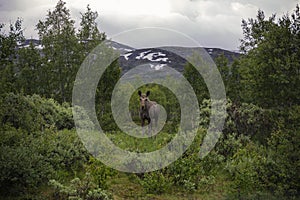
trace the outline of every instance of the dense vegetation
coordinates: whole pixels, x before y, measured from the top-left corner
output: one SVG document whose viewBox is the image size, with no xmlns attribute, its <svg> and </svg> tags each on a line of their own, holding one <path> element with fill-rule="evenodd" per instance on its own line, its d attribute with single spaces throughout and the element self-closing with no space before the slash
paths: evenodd
<svg viewBox="0 0 300 200">
<path fill-rule="evenodd" d="M 300 56 L 300 11 L 298 5 L 291 15 L 265 17 L 263 11 L 259 11 L 256 19 L 242 20 L 242 26 L 244 37 L 241 41 L 242 56 L 230 64 L 222 54 L 216 62 L 225 84 L 227 96 L 227 116 L 222 136 L 216 146 L 204 159 L 200 159 L 198 153 L 209 122 L 210 110 L 210 102 L 207 89 L 200 75 L 196 73 L 191 65 L 187 64 L 184 75 L 191 83 L 196 92 L 201 110 L 200 128 L 194 142 L 181 158 L 165 168 L 151 173 L 137 174 L 124 173 L 108 168 L 89 154 L 77 136 L 72 115 L 71 96 L 76 73 L 85 56 L 98 44 L 105 39 L 105 34 L 100 32 L 95 21 L 99 15 L 88 6 L 86 12 L 81 14 L 80 28 L 76 30 L 69 11 L 64 2 L 60 0 L 52 11 L 48 12 L 45 19 L 38 22 L 36 26 L 43 48 L 39 50 L 33 43 L 27 48 L 17 48 L 24 39 L 21 19 L 10 25 L 8 34 L 3 31 L 5 24 L 0 25 L 0 152 L 0 197 L 4 199 L 83 199 L 91 200 L 128 199 L 300 199 Z M 110 109 L 110 95 L 121 73 L 117 60 L 107 70 L 98 85 L 96 107 L 97 116 L 108 137 L 122 148 L 132 151 L 147 152 L 159 149 L 172 139 L 177 131 L 180 115 L 179 104 L 173 93 L 166 88 L 155 84 L 144 85 L 141 90 L 151 90 L 151 98 L 163 105 L 168 113 L 167 123 L 164 128 L 155 138 L 140 139 L 129 136 L 119 130 L 112 117 Z M 130 108 L 134 120 L 139 123 L 137 115 L 138 102 L 137 91 L 131 98 Z"/>
</svg>

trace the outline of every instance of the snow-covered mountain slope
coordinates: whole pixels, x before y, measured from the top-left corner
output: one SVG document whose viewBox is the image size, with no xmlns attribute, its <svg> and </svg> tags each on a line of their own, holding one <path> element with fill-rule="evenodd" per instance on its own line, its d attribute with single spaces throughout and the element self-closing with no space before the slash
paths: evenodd
<svg viewBox="0 0 300 200">
<path fill-rule="evenodd" d="M 141 65 L 145 65 L 145 74 L 149 70 L 153 71 L 154 70 L 163 72 L 162 68 L 163 69 L 166 65 L 173 68 L 180 72 L 184 72 L 184 67 L 187 63 L 186 57 L 192 56 L 195 51 L 199 53 L 204 59 L 210 59 L 209 55 L 214 61 L 219 55 L 224 54 L 227 59 L 232 62 L 235 57 L 239 57 L 239 53 L 232 51 L 225 50 L 217 48 L 211 48 L 189 47 L 181 47 L 171 46 L 152 48 L 140 49 L 136 49 L 127 45 L 122 44 L 114 41 L 107 41 L 107 44 L 113 49 L 118 51 L 121 55 L 119 59 L 120 65 L 122 69 L 123 74 L 135 67 Z M 42 49 L 41 41 L 33 39 L 26 40 L 26 41 L 18 47 L 25 48 L 29 46 L 31 41 L 38 49 Z"/>
<path fill-rule="evenodd" d="M 232 52 L 220 49 L 204 48 L 196 48 L 174 47 L 160 47 L 158 48 L 137 49 L 126 53 L 121 55 L 119 61 L 122 69 L 122 73 L 125 73 L 129 70 L 136 66 L 148 64 L 148 68 L 145 68 L 145 70 L 161 70 L 164 66 L 168 66 L 173 68 L 182 73 L 188 61 L 184 58 L 191 57 L 195 51 L 200 54 L 203 59 L 216 59 L 218 55 L 224 54 L 231 63 L 234 58 L 239 56 L 239 54 Z"/>
</svg>

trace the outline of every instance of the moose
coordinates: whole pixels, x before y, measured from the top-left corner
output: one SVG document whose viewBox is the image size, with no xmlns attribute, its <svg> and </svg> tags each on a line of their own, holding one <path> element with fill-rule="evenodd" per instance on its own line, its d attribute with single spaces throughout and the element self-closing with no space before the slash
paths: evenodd
<svg viewBox="0 0 300 200">
<path fill-rule="evenodd" d="M 141 124 L 142 128 L 143 128 L 145 124 L 145 120 L 149 121 L 148 122 L 148 133 L 150 136 L 152 129 L 152 124 L 154 120 L 155 122 L 155 127 L 156 129 L 158 124 L 159 110 L 160 112 L 158 104 L 154 101 L 150 101 L 149 97 L 150 93 L 150 91 L 147 91 L 146 94 L 142 94 L 142 92 L 138 90 L 138 94 L 140 98 L 140 111 L 139 116 L 140 114 Z M 144 128 L 143 130 L 143 135 L 144 133 Z"/>
</svg>

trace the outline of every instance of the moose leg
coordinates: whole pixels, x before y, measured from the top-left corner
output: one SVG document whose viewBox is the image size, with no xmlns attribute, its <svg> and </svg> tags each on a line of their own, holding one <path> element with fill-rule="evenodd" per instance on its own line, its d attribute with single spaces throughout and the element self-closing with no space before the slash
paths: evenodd
<svg viewBox="0 0 300 200">
<path fill-rule="evenodd" d="M 155 118 L 155 131 L 159 130 L 158 129 L 158 118 Z"/>
<path fill-rule="evenodd" d="M 152 122 L 150 117 L 148 120 L 148 135 L 151 136 L 152 128 Z"/>
<path fill-rule="evenodd" d="M 144 135 L 144 119 L 141 120 L 142 131 L 142 135 Z"/>
</svg>

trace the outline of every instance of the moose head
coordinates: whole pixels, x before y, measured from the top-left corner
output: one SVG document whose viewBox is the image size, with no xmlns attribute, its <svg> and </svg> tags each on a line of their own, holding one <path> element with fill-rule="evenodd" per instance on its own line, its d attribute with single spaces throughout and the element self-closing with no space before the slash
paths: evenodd
<svg viewBox="0 0 300 200">
<path fill-rule="evenodd" d="M 139 90 L 138 93 L 140 97 L 140 106 L 141 110 L 146 110 L 147 108 L 147 106 L 150 101 L 148 97 L 149 97 L 150 93 L 150 91 L 147 91 L 146 94 L 142 94 L 141 90 L 140 92 Z"/>
</svg>

